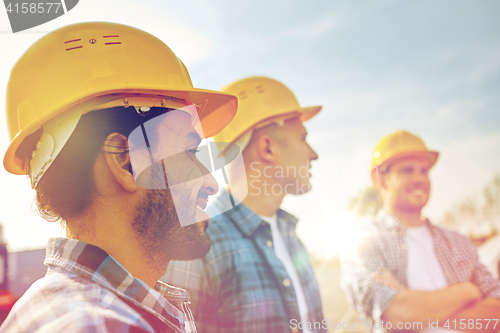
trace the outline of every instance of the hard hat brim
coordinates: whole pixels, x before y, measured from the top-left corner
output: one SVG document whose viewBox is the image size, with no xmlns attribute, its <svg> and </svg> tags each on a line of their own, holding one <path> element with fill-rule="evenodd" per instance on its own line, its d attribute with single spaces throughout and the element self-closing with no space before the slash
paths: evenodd
<svg viewBox="0 0 500 333">
<path fill-rule="evenodd" d="M 379 168 L 386 168 L 393 164 L 398 160 L 408 157 L 421 157 L 427 159 L 431 163 L 430 168 L 434 166 L 439 156 L 439 152 L 435 151 L 425 150 L 420 150 L 418 151 L 409 151 L 401 152 L 391 157 L 378 166 L 373 166 L 372 169 Z"/>
<path fill-rule="evenodd" d="M 310 107 L 302 108 L 298 111 L 302 114 L 301 115 L 300 117 L 302 122 L 308 121 L 309 120 L 315 116 L 322 110 L 322 106 L 312 106 Z"/>
<path fill-rule="evenodd" d="M 206 138 L 212 137 L 221 131 L 235 116 L 237 109 L 237 98 L 232 95 L 216 91 L 194 88 L 184 87 L 178 90 L 147 87 L 141 87 L 131 88 L 129 87 L 125 89 L 120 89 L 103 93 L 98 97 L 106 95 L 125 93 L 153 93 L 158 96 L 174 97 L 184 100 L 202 107 L 199 112 L 199 118 Z M 11 173 L 21 175 L 27 174 L 21 167 L 21 162 L 15 153 L 24 139 L 38 129 L 47 121 L 70 108 L 99 96 L 88 96 L 83 99 L 78 96 L 61 105 L 56 106 L 40 117 L 34 120 L 27 126 L 18 132 L 11 142 L 4 156 L 3 164 L 6 170 Z"/>
<path fill-rule="evenodd" d="M 269 119 L 276 119 L 285 118 L 294 115 L 300 117 L 301 121 L 304 122 L 309 120 L 318 114 L 322 110 L 322 106 L 313 106 L 309 107 L 301 108 L 300 109 L 289 112 L 274 116 L 270 118 L 264 119 L 252 125 L 244 130 L 239 136 L 235 138 L 232 142 L 236 142 L 237 141 L 244 136 L 247 135 L 249 131 L 254 129 L 258 124 Z M 227 148 L 219 152 L 219 157 L 225 154 Z M 246 139 L 247 143 L 250 140 L 251 136 Z"/>
</svg>

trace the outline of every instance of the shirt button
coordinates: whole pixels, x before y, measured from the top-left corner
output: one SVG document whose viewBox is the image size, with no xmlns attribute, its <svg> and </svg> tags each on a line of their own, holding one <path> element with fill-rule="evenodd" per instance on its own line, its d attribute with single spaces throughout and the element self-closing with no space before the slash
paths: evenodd
<svg viewBox="0 0 500 333">
<path fill-rule="evenodd" d="M 288 287 L 292 284 L 291 283 L 290 279 L 286 278 L 287 279 L 284 279 L 282 283 L 283 283 L 283 286 Z"/>
<path fill-rule="evenodd" d="M 266 222 L 261 222 L 261 226 L 265 226 L 266 224 Z"/>
<path fill-rule="evenodd" d="M 273 246 L 273 242 L 270 240 L 269 239 L 266 243 L 266 244 L 268 247 L 272 247 Z"/>
</svg>

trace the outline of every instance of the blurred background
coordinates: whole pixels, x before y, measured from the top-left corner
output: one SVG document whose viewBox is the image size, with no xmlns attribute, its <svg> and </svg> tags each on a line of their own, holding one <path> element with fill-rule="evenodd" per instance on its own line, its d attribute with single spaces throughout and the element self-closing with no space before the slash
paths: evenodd
<svg viewBox="0 0 500 333">
<path fill-rule="evenodd" d="M 291 88 L 303 106 L 323 104 L 323 112 L 306 124 L 309 142 L 319 155 L 319 160 L 313 163 L 312 192 L 298 197 L 286 197 L 283 208 L 300 218 L 298 233 L 314 258 L 323 295 L 326 319 L 337 321 L 356 314 L 348 313 L 344 297 L 338 288 L 338 265 L 336 259 L 339 249 L 355 245 L 357 233 L 350 205 L 370 186 L 369 165 L 373 148 L 380 138 L 398 129 L 405 129 L 421 137 L 429 148 L 440 151 L 440 158 L 431 172 L 432 190 L 431 198 L 424 212 L 434 223 L 458 230 L 485 248 L 484 260 L 498 266 L 500 217 L 500 0 L 440 0 L 318 1 L 275 0 L 271 1 L 189 0 L 178 1 L 164 0 L 81 0 L 75 8 L 61 17 L 23 32 L 12 34 L 5 10 L 0 10 L 0 40 L 2 45 L 0 68 L 0 105 L 5 105 L 5 89 L 11 67 L 28 47 L 47 32 L 69 24 L 86 21 L 109 21 L 131 25 L 151 33 L 164 41 L 186 65 L 196 88 L 216 89 L 246 76 L 263 75 L 277 79 Z M 0 222 L 3 226 L 3 239 L 12 255 L 20 258 L 26 250 L 43 249 L 49 237 L 61 235 L 58 226 L 42 221 L 31 209 L 34 194 L 26 177 L 10 175 L 0 167 Z M 4 117 L 0 115 L 0 152 L 2 157 L 10 141 Z M 9 273 L 12 279 L 21 280 L 21 263 L 29 260 L 13 259 L 19 269 Z"/>
</svg>

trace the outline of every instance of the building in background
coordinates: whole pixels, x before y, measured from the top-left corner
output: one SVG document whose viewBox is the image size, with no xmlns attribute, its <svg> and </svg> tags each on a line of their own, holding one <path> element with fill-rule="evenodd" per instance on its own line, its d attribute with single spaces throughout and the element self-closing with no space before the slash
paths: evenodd
<svg viewBox="0 0 500 333">
<path fill-rule="evenodd" d="M 3 322 L 9 312 L 17 299 L 12 292 L 10 288 L 8 272 L 9 262 L 9 257 L 6 245 L 3 240 L 3 227 L 4 226 L 0 225 L 0 323 Z"/>
</svg>

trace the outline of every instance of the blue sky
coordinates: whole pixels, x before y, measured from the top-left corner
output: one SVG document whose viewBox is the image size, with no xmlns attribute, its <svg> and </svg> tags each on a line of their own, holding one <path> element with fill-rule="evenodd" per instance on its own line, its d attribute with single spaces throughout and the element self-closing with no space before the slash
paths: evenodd
<svg viewBox="0 0 500 333">
<path fill-rule="evenodd" d="M 27 47 L 46 32 L 68 24 L 84 21 L 108 21 L 128 24 L 152 33 L 166 42 L 186 64 L 196 87 L 218 89 L 231 82 L 252 75 L 264 75 L 280 80 L 292 89 L 303 106 L 322 104 L 325 109 L 307 124 L 310 142 L 321 158 L 313 164 L 313 191 L 303 196 L 286 198 L 283 206 L 300 218 L 299 233 L 310 250 L 319 257 L 333 253 L 348 240 L 350 218 L 346 207 L 350 199 L 369 184 L 368 167 L 372 150 L 377 140 L 396 129 L 405 129 L 420 135 L 430 148 L 441 151 L 440 159 L 432 172 L 433 192 L 425 213 L 438 222 L 445 211 L 463 199 L 478 194 L 500 169 L 500 1 L 463 1 L 457 0 L 425 1 L 253 1 L 203 0 L 195 1 L 81 0 L 75 8 L 61 17 L 24 33 L 10 34 L 6 13 L 0 13 L 0 41 L 9 46 L 3 53 L 0 65 L 0 105 L 4 105 L 4 92 L 10 68 Z M 33 194 L 25 177 L 8 175 L 3 169 L 0 173 L 0 220 L 4 226 L 4 236 L 13 250 L 43 246 L 48 236 L 59 233 L 57 228 L 35 217 L 29 210 Z M 0 151 L 3 155 L 8 143 L 4 120 L 0 116 Z"/>
</svg>

